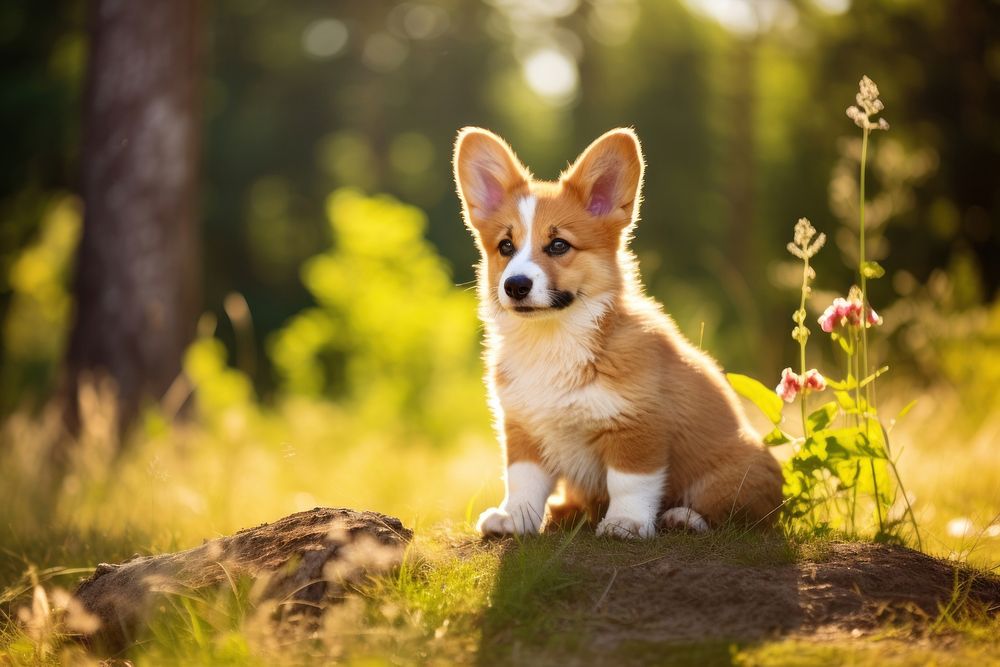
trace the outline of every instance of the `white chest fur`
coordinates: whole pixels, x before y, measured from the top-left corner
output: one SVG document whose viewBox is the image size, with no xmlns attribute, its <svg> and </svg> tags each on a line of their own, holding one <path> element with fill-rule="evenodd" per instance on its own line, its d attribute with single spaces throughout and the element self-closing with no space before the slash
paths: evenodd
<svg viewBox="0 0 1000 667">
<path fill-rule="evenodd" d="M 626 401 L 591 371 L 595 353 L 588 344 L 594 323 L 588 310 L 554 321 L 527 321 L 492 338 L 493 360 L 506 380 L 494 389 L 503 414 L 515 420 L 539 440 L 546 466 L 554 474 L 568 478 L 581 488 L 600 493 L 604 491 L 606 472 L 594 442 L 595 436 L 626 410 Z"/>
</svg>

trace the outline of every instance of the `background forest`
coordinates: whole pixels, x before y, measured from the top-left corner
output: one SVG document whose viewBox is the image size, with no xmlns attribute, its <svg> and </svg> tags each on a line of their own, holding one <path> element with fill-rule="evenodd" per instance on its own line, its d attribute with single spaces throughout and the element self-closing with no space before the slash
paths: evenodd
<svg viewBox="0 0 1000 667">
<path fill-rule="evenodd" d="M 892 360 L 927 378 L 967 379 L 969 370 L 940 356 L 958 334 L 953 327 L 916 326 L 920 304 L 933 303 L 947 318 L 993 302 L 1000 279 L 998 256 L 998 80 L 1000 68 L 996 5 L 988 2 L 851 2 L 847 0 L 739 2 L 607 1 L 386 3 L 215 1 L 203 10 L 205 49 L 200 94 L 203 120 L 199 201 L 201 308 L 222 317 L 227 294 L 243 294 L 252 317 L 254 346 L 239 359 L 264 397 L 293 384 L 269 339 L 319 298 L 303 275 L 302 264 L 332 245 L 326 197 L 338 187 L 391 195 L 425 212 L 426 238 L 445 260 L 454 284 L 471 281 L 476 249 L 461 226 L 450 171 L 450 147 L 458 128 L 471 123 L 490 127 L 508 139 L 537 176 L 553 178 L 591 139 L 612 126 L 635 126 L 649 161 L 643 218 L 636 241 L 646 284 L 693 337 L 705 323 L 705 345 L 728 367 L 763 374 L 786 358 L 793 345 L 783 321 L 795 275 L 783 270 L 785 237 L 803 214 L 828 233 L 852 216 L 851 182 L 859 144 L 841 108 L 851 101 L 861 72 L 879 82 L 894 129 L 881 140 L 873 168 L 879 259 L 892 252 L 890 279 L 876 285 L 872 301 L 883 308 L 905 297 L 910 307 L 890 322 L 904 344 Z M 87 40 L 84 2 L 11 4 L 0 15 L 5 127 L 12 129 L 0 163 L 4 410 L 47 396 L 61 357 L 72 311 L 66 293 L 81 210 L 81 113 Z M 848 257 L 830 251 L 818 259 L 820 273 L 849 277 L 849 237 L 836 238 Z M 235 334 L 224 324 L 218 334 L 235 355 Z M 342 383 L 341 373 L 331 372 L 323 385 Z"/>
<path fill-rule="evenodd" d="M 475 246 L 462 225 L 450 167 L 452 141 L 462 125 L 484 125 L 505 137 L 539 178 L 552 178 L 599 133 L 620 125 L 635 127 L 648 160 L 642 218 L 634 243 L 646 287 L 726 369 L 778 383 L 778 370 L 797 358 L 789 314 L 797 304 L 801 268 L 784 249 L 796 220 L 805 215 L 831 239 L 818 257 L 809 322 L 851 282 L 856 261 L 858 131 L 844 113 L 865 73 L 878 83 L 892 130 L 878 135 L 869 155 L 869 252 L 888 272 L 870 287 L 871 302 L 884 319 L 874 356 L 891 369 L 879 394 L 889 413 L 918 398 L 895 436 L 929 550 L 993 566 L 1000 561 L 1000 469 L 995 458 L 1000 416 L 1000 5 L 989 0 L 528 0 L 367 2 L 215 0 L 178 19 L 194 56 L 179 85 L 193 90 L 190 175 L 143 251 L 152 280 L 183 283 L 183 304 L 158 362 L 170 380 L 117 393 L 69 343 L 100 297 L 77 259 L 79 246 L 127 264 L 113 233 L 81 245 L 85 195 L 99 169 L 85 123 L 114 138 L 115 119 L 101 118 L 88 91 L 88 57 L 101 23 L 82 1 L 4 3 L 0 8 L 0 120 L 7 133 L 0 160 L 0 379 L 3 581 L 21 576 L 28 564 L 87 564 L 147 549 L 174 547 L 319 504 L 377 509 L 413 522 L 466 521 L 500 494 L 498 459 L 481 382 L 479 330 L 472 287 Z M 126 341 L 144 338 L 129 319 L 95 314 L 87 328 Z M 120 83 L 145 65 L 125 41 L 105 62 Z M 154 150 L 148 168 L 168 180 L 173 157 Z M 53 458 L 73 463 L 54 489 L 45 484 Z M 814 365 L 835 363 L 834 344 L 813 342 Z M 70 425 L 50 398 L 73 394 Z M 143 28 L 152 39 L 174 25 L 152 21 Z M 168 245 L 173 263 L 165 270 L 155 260 Z M 118 379 L 150 370 L 138 366 L 113 375 Z"/>
</svg>

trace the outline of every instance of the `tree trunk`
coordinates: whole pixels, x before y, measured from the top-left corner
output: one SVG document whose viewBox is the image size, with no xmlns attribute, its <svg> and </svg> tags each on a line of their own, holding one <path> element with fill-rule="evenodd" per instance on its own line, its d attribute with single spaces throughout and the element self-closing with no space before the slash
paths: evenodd
<svg viewBox="0 0 1000 667">
<path fill-rule="evenodd" d="M 160 399 L 180 373 L 182 354 L 195 332 L 199 286 L 196 188 L 199 139 L 198 89 L 201 58 L 201 0 L 94 0 L 90 6 L 90 49 L 85 97 L 82 190 L 85 206 L 83 235 L 78 255 L 75 289 L 76 315 L 68 349 L 66 390 L 67 424 L 76 433 L 82 420 L 77 393 L 85 383 L 110 380 L 117 398 L 117 419 L 120 435 L 147 399 Z"/>
</svg>

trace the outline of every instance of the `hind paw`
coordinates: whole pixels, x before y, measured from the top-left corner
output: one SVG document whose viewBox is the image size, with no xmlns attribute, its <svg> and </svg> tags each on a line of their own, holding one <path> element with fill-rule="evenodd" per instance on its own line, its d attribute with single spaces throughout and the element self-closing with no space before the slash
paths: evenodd
<svg viewBox="0 0 1000 667">
<path fill-rule="evenodd" d="M 692 509 L 685 507 L 675 507 L 668 510 L 661 515 L 659 522 L 660 527 L 666 529 L 671 529 L 688 530 L 698 533 L 704 533 L 709 531 L 709 526 L 706 520 L 697 512 Z"/>
</svg>

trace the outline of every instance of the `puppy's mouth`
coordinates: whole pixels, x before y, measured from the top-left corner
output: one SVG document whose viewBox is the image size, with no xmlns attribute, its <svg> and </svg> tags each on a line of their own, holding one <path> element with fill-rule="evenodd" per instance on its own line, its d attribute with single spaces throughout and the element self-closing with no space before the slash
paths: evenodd
<svg viewBox="0 0 1000 667">
<path fill-rule="evenodd" d="M 544 307 L 540 306 L 526 306 L 520 305 L 512 307 L 514 311 L 521 314 L 525 314 L 538 313 L 547 311 L 562 310 L 571 305 L 575 301 L 575 296 L 572 292 L 561 290 L 549 290 L 549 305 Z"/>
<path fill-rule="evenodd" d="M 552 290 L 550 293 L 551 297 L 551 307 L 557 310 L 561 310 L 566 308 L 573 303 L 575 296 L 571 291 Z"/>
</svg>

